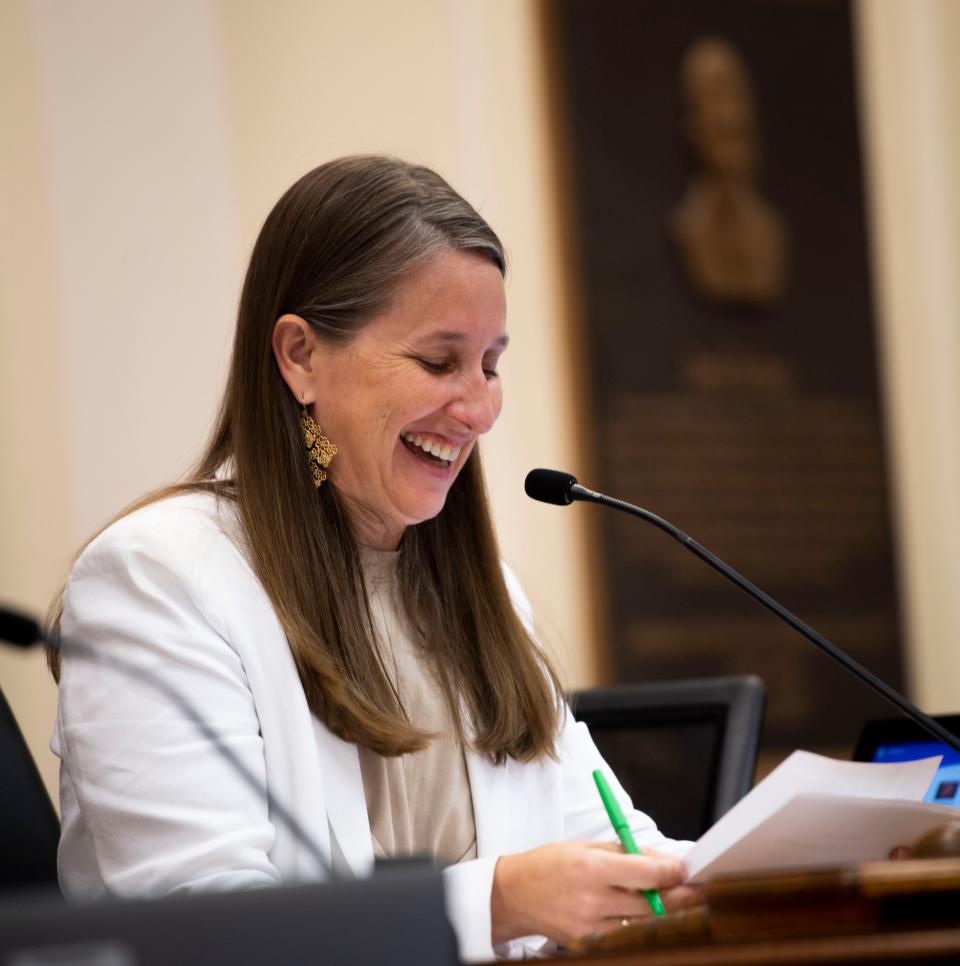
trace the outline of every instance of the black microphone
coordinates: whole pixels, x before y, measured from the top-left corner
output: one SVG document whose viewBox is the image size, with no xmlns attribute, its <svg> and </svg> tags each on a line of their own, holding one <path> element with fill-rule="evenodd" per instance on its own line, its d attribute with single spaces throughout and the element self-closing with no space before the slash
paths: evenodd
<svg viewBox="0 0 960 966">
<path fill-rule="evenodd" d="M 565 472 L 548 469 L 535 469 L 530 471 L 526 477 L 524 486 L 526 494 L 533 499 L 543 502 L 558 505 L 569 505 L 575 497 L 571 493 L 572 488 L 578 485 L 575 477 Z"/>
<path fill-rule="evenodd" d="M 654 513 L 626 502 L 591 490 L 580 485 L 574 476 L 557 470 L 535 469 L 527 474 L 524 491 L 533 499 L 557 505 L 568 505 L 576 500 L 604 505 L 635 515 L 667 533 L 713 569 L 732 582 L 756 601 L 818 647 L 927 731 L 959 752 L 960 739 L 920 710 L 903 696 L 785 608 L 779 603 L 682 531 Z"/>
<path fill-rule="evenodd" d="M 145 673 L 133 663 L 115 656 L 105 658 L 93 648 L 81 642 L 47 634 L 43 627 L 30 616 L 0 605 L 0 640 L 26 649 L 39 641 L 64 654 L 107 666 L 138 682 L 145 683 L 168 699 L 213 745 L 219 754 L 252 791 L 267 801 L 271 815 L 281 822 L 312 856 L 329 879 L 336 880 L 344 877 L 335 871 L 317 844 L 293 815 L 248 768 L 180 691 L 161 679 Z"/>
<path fill-rule="evenodd" d="M 42 635 L 39 624 L 34 620 L 26 615 L 0 607 L 0 639 L 19 647 L 28 648 L 41 639 Z"/>
</svg>

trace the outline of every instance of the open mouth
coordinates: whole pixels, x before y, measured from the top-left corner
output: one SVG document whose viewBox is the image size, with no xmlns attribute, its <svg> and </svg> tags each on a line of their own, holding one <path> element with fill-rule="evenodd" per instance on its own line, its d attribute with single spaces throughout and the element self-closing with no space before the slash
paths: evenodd
<svg viewBox="0 0 960 966">
<path fill-rule="evenodd" d="M 461 447 L 452 447 L 435 441 L 415 433 L 402 433 L 401 439 L 405 447 L 416 457 L 431 465 L 441 468 L 448 468 L 454 463 L 459 455 Z"/>
</svg>

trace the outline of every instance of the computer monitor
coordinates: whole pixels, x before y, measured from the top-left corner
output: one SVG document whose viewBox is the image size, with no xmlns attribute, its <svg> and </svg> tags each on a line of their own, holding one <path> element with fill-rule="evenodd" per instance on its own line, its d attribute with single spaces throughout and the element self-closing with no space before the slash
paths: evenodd
<svg viewBox="0 0 960 966">
<path fill-rule="evenodd" d="M 398 866 L 364 879 L 217 892 L 179 894 L 157 899 L 105 899 L 85 905 L 68 905 L 44 895 L 4 896 L 0 904 L 0 963 L 8 966 L 230 966 L 321 963 L 330 966 L 457 966 L 457 943 L 447 918 L 442 873 L 436 869 Z"/>
<path fill-rule="evenodd" d="M 0 690 L 0 815 L 0 894 L 27 888 L 57 888 L 57 850 L 60 832 L 59 822 L 30 752 L 9 706 Z"/>
<path fill-rule="evenodd" d="M 909 761 L 938 756 L 943 758 L 924 797 L 925 802 L 960 807 L 960 753 L 945 743 L 933 737 L 913 721 L 903 718 L 870 721 L 863 728 L 854 755 L 854 760 L 887 763 Z M 944 715 L 933 719 L 954 734 L 960 734 L 960 715 Z"/>
<path fill-rule="evenodd" d="M 696 839 L 749 790 L 752 783 L 765 702 L 765 689 L 758 677 L 746 676 L 627 685 L 579 692 L 570 697 L 574 716 L 587 725 L 598 749 L 631 798 L 635 806 L 650 815 L 665 834 L 676 839 Z"/>
</svg>

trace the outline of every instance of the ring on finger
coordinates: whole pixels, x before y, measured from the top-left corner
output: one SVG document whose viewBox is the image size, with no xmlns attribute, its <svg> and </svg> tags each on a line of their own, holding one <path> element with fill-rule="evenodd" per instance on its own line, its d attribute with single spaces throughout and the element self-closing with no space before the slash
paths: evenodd
<svg viewBox="0 0 960 966">
<path fill-rule="evenodd" d="M 620 923 L 621 927 L 625 928 L 631 926 L 631 919 L 628 917 L 622 917 Z"/>
</svg>

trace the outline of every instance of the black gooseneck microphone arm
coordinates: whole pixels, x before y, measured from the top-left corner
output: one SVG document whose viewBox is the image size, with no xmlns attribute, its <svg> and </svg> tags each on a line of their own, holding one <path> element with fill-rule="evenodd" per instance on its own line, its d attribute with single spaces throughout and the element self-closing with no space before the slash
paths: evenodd
<svg viewBox="0 0 960 966">
<path fill-rule="evenodd" d="M 535 469 L 528 474 L 525 487 L 528 496 L 544 502 L 567 505 L 575 500 L 600 504 L 637 516 L 666 533 L 776 616 L 835 660 L 927 731 L 959 752 L 960 740 L 847 654 L 789 611 L 778 602 L 693 539 L 664 519 L 649 511 L 621 500 L 591 490 L 579 484 L 573 476 L 558 471 Z"/>
<path fill-rule="evenodd" d="M 333 870 L 331 864 L 318 845 L 289 810 L 281 803 L 223 740 L 197 710 L 178 690 L 159 678 L 145 673 L 133 663 L 116 656 L 105 658 L 89 645 L 79 641 L 48 635 L 42 626 L 31 618 L 4 607 L 0 607 L 0 639 L 22 648 L 28 648 L 39 641 L 62 653 L 105 666 L 118 671 L 134 681 L 147 684 L 171 702 L 215 748 L 219 756 L 225 761 L 253 792 L 266 800 L 271 815 L 282 824 L 311 855 L 325 875 L 331 880 L 342 878 L 342 874 Z"/>
</svg>

